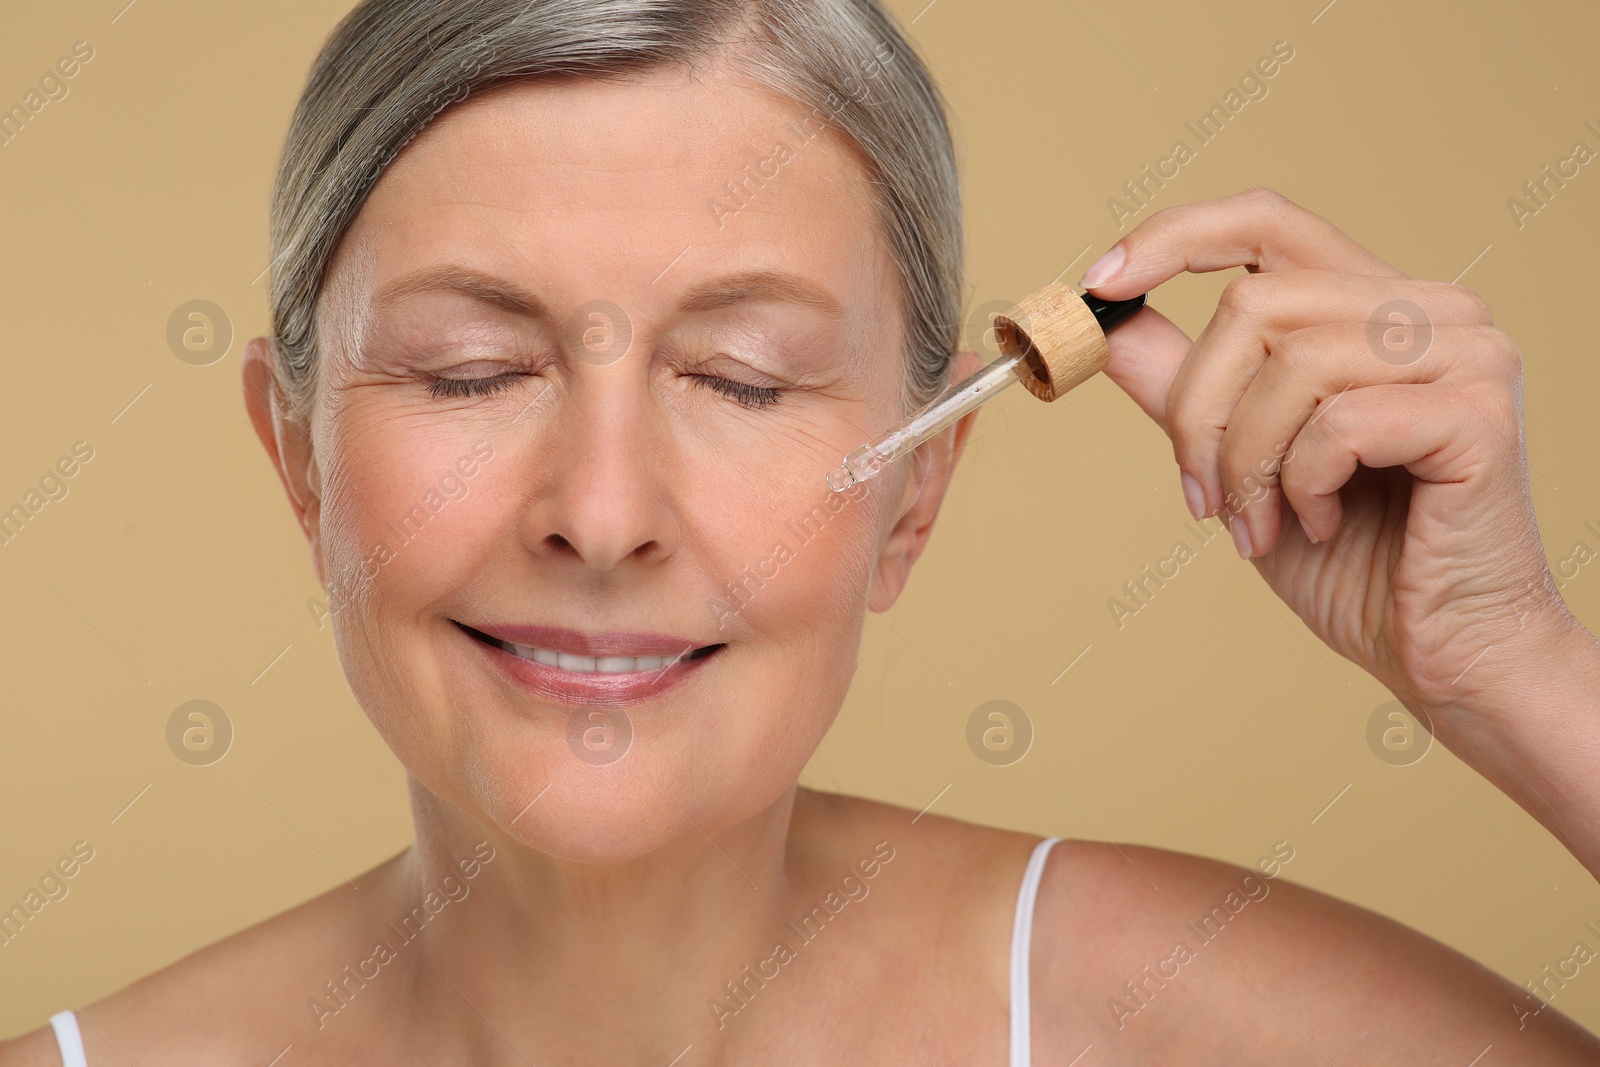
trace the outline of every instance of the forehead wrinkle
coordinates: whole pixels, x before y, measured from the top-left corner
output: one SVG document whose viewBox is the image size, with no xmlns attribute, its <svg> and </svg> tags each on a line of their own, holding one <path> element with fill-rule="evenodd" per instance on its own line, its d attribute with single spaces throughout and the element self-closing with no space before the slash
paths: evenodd
<svg viewBox="0 0 1600 1067">
<path fill-rule="evenodd" d="M 578 205 L 555 205 L 541 197 L 521 198 L 518 185 L 505 186 L 501 180 L 521 175 L 515 159 L 521 149 L 546 144 L 548 129 L 569 126 L 586 112 L 560 93 L 519 96 L 509 91 L 498 100 L 481 98 L 436 120 L 394 163 L 374 192 L 372 208 L 384 203 L 388 213 L 407 217 L 426 205 L 428 211 L 455 209 L 485 226 L 484 238 L 509 246 L 540 280 L 549 283 L 536 259 L 522 249 L 520 222 L 568 214 Z M 877 377 L 882 359 L 891 359 L 896 380 L 904 375 L 906 355 L 900 325 L 900 279 L 884 234 L 875 176 L 855 145 L 831 126 L 824 127 L 816 145 L 807 146 L 810 201 L 849 193 L 852 201 L 866 191 L 865 233 L 857 234 L 849 253 L 872 297 L 863 301 L 842 293 L 845 313 L 828 317 L 851 324 L 842 347 L 844 379 L 858 382 Z M 392 231 L 373 227 L 369 216 L 362 243 L 348 251 L 328 285 L 324 333 L 329 358 L 345 355 L 356 367 L 388 310 L 377 300 L 372 270 L 375 246 L 386 243 Z M 539 162 L 570 173 L 631 175 L 639 173 L 609 157 L 551 158 L 548 153 Z M 779 238 L 804 248 L 816 240 L 811 219 L 795 220 L 786 204 Z M 647 159 L 650 171 L 673 171 L 671 151 Z M 749 206 L 752 217 L 770 217 L 777 203 L 764 198 Z M 602 206 L 610 214 L 626 218 L 638 212 L 612 198 Z M 472 149 L 467 170 L 452 147 L 463 135 Z M 744 302 L 723 293 L 706 299 L 707 309 Z M 748 134 L 746 129 L 724 130 L 702 122 L 697 133 Z M 675 151 L 690 152 L 692 137 L 669 139 Z M 689 212 L 694 205 L 675 201 L 656 209 Z M 609 106 L 620 109 L 625 102 L 619 95 Z M 785 110 L 794 103 L 777 93 Z M 579 190 L 596 193 L 592 180 Z"/>
</svg>

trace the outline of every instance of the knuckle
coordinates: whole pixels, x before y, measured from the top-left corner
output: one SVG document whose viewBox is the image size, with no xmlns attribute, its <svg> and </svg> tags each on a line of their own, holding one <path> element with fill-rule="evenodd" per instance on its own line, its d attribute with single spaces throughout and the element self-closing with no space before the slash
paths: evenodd
<svg viewBox="0 0 1600 1067">
<path fill-rule="evenodd" d="M 1484 297 L 1474 290 L 1459 286 L 1455 286 L 1466 320 L 1474 324 L 1488 326 L 1493 324 L 1492 310 Z"/>
<path fill-rule="evenodd" d="M 1292 203 L 1288 198 L 1271 186 L 1252 186 L 1236 194 L 1231 198 L 1237 202 L 1252 203 L 1258 206 L 1280 207 Z"/>
<path fill-rule="evenodd" d="M 1168 434 L 1173 443 L 1175 455 L 1179 465 L 1198 474 L 1191 462 L 1203 437 L 1201 433 L 1198 407 L 1195 401 L 1187 395 L 1187 391 L 1175 388 L 1168 395 L 1165 415 Z"/>
<path fill-rule="evenodd" d="M 1197 225 L 1195 206 L 1190 204 L 1178 204 L 1159 208 L 1133 229 L 1135 234 L 1159 235 L 1160 243 L 1182 247 L 1191 244 L 1197 233 Z"/>
<path fill-rule="evenodd" d="M 1486 332 L 1486 340 L 1483 347 L 1487 352 L 1488 360 L 1500 378 L 1520 381 L 1523 374 L 1524 362 L 1520 347 L 1510 335 L 1496 328 L 1489 327 Z"/>
<path fill-rule="evenodd" d="M 1297 436 L 1281 459 L 1278 476 L 1281 490 L 1291 502 L 1303 501 L 1317 495 L 1310 484 L 1309 469 L 1306 464 L 1306 448 L 1309 443 Z M 1296 463 L 1297 455 L 1301 461 Z"/>
<path fill-rule="evenodd" d="M 1521 416 L 1520 403 L 1520 386 L 1502 379 L 1489 379 L 1469 385 L 1472 406 L 1506 437 L 1515 439 L 1520 431 Z"/>
<path fill-rule="evenodd" d="M 1238 486 L 1241 472 L 1240 467 L 1240 445 L 1233 439 L 1233 435 L 1225 434 L 1216 444 L 1216 465 L 1220 483 L 1225 494 L 1231 494 Z"/>
<path fill-rule="evenodd" d="M 1276 230 L 1281 230 L 1286 220 L 1294 217 L 1305 209 L 1275 189 L 1267 187 L 1254 187 L 1243 195 L 1249 198 L 1250 207 L 1261 215 L 1268 226 Z"/>
<path fill-rule="evenodd" d="M 1272 343 L 1270 351 L 1271 359 L 1276 360 L 1289 370 L 1302 374 L 1316 365 L 1324 352 L 1338 349 L 1328 336 L 1328 329 L 1323 326 L 1308 326 L 1289 330 Z"/>
<path fill-rule="evenodd" d="M 1226 494 L 1246 504 L 1254 503 L 1265 497 L 1279 481 L 1282 459 L 1287 443 L 1271 449 L 1251 448 L 1231 442 L 1225 437 L 1220 445 L 1218 460 L 1222 483 Z"/>
<path fill-rule="evenodd" d="M 1321 439 L 1329 437 L 1337 438 L 1340 427 L 1344 424 L 1345 414 L 1350 408 L 1349 398 L 1342 391 L 1325 397 L 1316 403 L 1301 436 L 1315 435 L 1313 439 Z"/>
<path fill-rule="evenodd" d="M 1169 227 L 1181 221 L 1186 214 L 1184 208 L 1188 205 L 1169 205 L 1158 209 L 1147 217 L 1144 224 L 1151 227 Z"/>
<path fill-rule="evenodd" d="M 1219 298 L 1219 307 L 1231 313 L 1245 318 L 1254 319 L 1262 317 L 1275 300 L 1269 291 L 1272 286 L 1271 274 L 1255 273 L 1237 276 L 1227 283 Z"/>
<path fill-rule="evenodd" d="M 1253 190 L 1256 194 L 1274 207 L 1282 207 L 1293 204 L 1289 198 L 1274 188 L 1260 185 Z"/>
</svg>

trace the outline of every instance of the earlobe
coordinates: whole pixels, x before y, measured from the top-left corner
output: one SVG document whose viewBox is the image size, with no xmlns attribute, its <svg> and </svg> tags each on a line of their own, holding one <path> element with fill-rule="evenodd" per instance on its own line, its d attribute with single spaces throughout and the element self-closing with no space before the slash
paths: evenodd
<svg viewBox="0 0 1600 1067">
<path fill-rule="evenodd" d="M 978 412 L 973 410 L 924 444 L 911 456 L 900 462 L 911 468 L 901 476 L 904 480 L 903 496 L 891 514 L 898 514 L 879 552 L 869 590 L 868 607 L 881 614 L 891 608 L 905 586 L 912 566 L 925 549 L 956 464 L 962 453 Z M 970 351 L 963 351 L 954 356 L 949 382 L 958 382 L 984 368 L 983 359 Z"/>
<path fill-rule="evenodd" d="M 915 455 L 903 461 L 908 468 L 917 467 L 901 475 L 903 481 L 902 500 L 895 505 L 894 511 L 900 513 L 878 554 L 869 587 L 868 605 L 871 610 L 880 613 L 887 612 L 897 600 L 908 579 L 910 568 L 920 554 L 929 533 L 929 525 L 923 518 L 923 496 L 929 489 L 930 465 Z M 924 445 L 925 450 L 937 447 L 943 442 L 931 441 Z M 909 507 L 904 502 L 905 495 L 912 496 Z"/>
</svg>

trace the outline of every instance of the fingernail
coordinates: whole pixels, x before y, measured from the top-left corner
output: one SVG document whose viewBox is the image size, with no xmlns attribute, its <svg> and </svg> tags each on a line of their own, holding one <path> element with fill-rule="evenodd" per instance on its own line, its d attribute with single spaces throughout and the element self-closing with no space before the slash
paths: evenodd
<svg viewBox="0 0 1600 1067">
<path fill-rule="evenodd" d="M 1205 501 L 1204 492 L 1197 479 L 1187 471 L 1180 468 L 1182 489 L 1186 503 L 1193 516 L 1197 520 L 1201 519 L 1205 508 Z"/>
<path fill-rule="evenodd" d="M 1297 517 L 1308 541 L 1312 543 L 1316 543 L 1317 539 L 1303 517 Z"/>
<path fill-rule="evenodd" d="M 1079 283 L 1082 288 L 1091 289 L 1101 286 L 1110 280 L 1123 266 L 1126 256 L 1123 246 L 1118 244 L 1105 253 L 1088 268 Z"/>
<path fill-rule="evenodd" d="M 1237 550 L 1241 558 L 1248 559 L 1252 554 L 1252 547 L 1250 535 L 1247 525 L 1239 514 L 1230 511 L 1228 521 L 1229 527 Z"/>
</svg>

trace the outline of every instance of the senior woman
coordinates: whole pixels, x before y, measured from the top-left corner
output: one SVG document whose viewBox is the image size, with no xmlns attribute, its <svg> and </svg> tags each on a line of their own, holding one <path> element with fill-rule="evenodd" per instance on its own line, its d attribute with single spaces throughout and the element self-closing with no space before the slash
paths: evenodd
<svg viewBox="0 0 1600 1067">
<path fill-rule="evenodd" d="M 1165 850 L 1040 838 L 797 787 L 798 774 L 842 705 L 867 612 L 892 606 L 929 536 L 972 416 L 879 479 L 819 509 L 822 475 L 847 451 L 982 362 L 957 348 L 963 242 L 954 158 L 938 92 L 905 39 L 872 0 L 365 0 L 342 22 L 315 66 L 289 131 L 273 203 L 272 335 L 248 345 L 243 394 L 331 597 L 337 652 L 357 699 L 409 774 L 416 844 L 358 878 L 4 1046 L 3 1064 L 532 1064 L 1413 1063 L 1597 1063 L 1600 1040 L 1454 950 L 1373 913 L 1254 871 Z M 1246 267 L 1197 341 L 1148 308 L 1116 332 L 1109 373 L 1171 437 L 1192 511 L 1228 515 L 1239 549 L 1317 634 L 1430 719 L 1438 738 L 1541 819 L 1592 871 L 1600 871 L 1600 650 L 1555 594 L 1533 520 L 1521 444 L 1518 351 L 1469 290 L 1405 277 L 1320 218 L 1265 189 L 1155 213 L 1092 267 L 1084 283 L 1110 299 L 1136 295 L 1182 272 Z M 1365 340 L 1370 311 L 1408 300 L 1434 323 L 1431 350 L 1420 360 L 1375 360 Z M 1258 912 L 1211 948 L 1181 931 L 1247 905 Z"/>
</svg>

